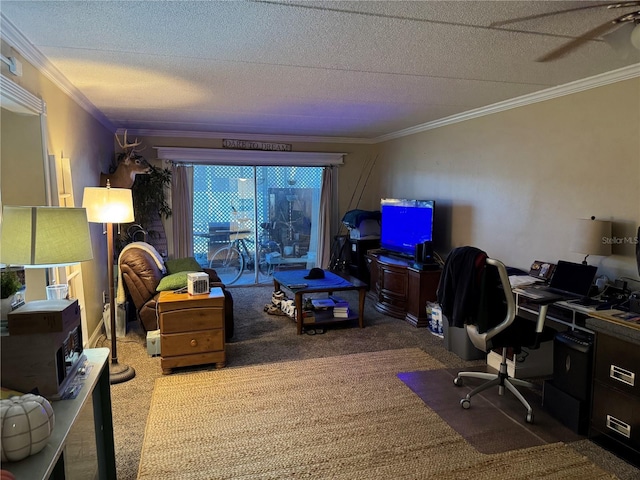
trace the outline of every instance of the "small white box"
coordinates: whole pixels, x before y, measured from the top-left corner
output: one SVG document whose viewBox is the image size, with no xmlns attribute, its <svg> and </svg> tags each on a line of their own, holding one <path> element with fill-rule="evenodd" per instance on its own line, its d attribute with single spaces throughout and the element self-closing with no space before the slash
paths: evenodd
<svg viewBox="0 0 640 480">
<path fill-rule="evenodd" d="M 187 290 L 190 295 L 208 294 L 210 290 L 209 287 L 209 274 L 202 272 L 198 272 L 194 273 L 187 273 Z"/>
<path fill-rule="evenodd" d="M 147 331 L 147 350 L 149 356 L 153 356 L 160 355 L 161 353 L 160 330 L 156 330 L 152 331 Z"/>
</svg>

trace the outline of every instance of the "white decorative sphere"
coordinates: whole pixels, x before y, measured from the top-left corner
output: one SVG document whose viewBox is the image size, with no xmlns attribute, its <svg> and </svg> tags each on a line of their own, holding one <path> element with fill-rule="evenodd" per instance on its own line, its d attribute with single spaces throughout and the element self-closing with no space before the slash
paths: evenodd
<svg viewBox="0 0 640 480">
<path fill-rule="evenodd" d="M 54 413 L 49 401 L 39 395 L 28 394 L 21 396 L 17 396 L 6 399 L 0 400 L 0 428 L 1 458 L 2 462 L 21 460 L 42 450 L 46 445 L 55 425 Z"/>
</svg>

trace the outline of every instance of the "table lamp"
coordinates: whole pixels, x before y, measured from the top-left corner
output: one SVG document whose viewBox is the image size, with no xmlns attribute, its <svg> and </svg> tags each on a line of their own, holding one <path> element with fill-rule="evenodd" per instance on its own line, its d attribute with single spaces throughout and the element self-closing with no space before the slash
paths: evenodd
<svg viewBox="0 0 640 480">
<path fill-rule="evenodd" d="M 71 265 L 93 258 L 89 228 L 85 208 L 76 208 L 37 206 L 4 206 L 2 210 L 2 231 L 1 235 L 0 264 L 21 266 L 23 268 L 41 268 L 46 269 Z M 58 298 L 66 298 L 68 289 L 67 284 L 47 285 L 47 299 L 52 291 L 58 294 Z M 47 283 L 49 283 L 49 270 L 46 274 Z"/>
<path fill-rule="evenodd" d="M 41 206 L 3 206 L 0 262 L 6 264 L 20 265 L 26 268 L 49 268 L 65 266 L 92 259 L 91 239 L 87 219 L 87 214 L 84 208 L 51 207 Z"/>
<path fill-rule="evenodd" d="M 611 244 L 609 240 L 611 239 L 611 221 L 596 220 L 593 215 L 590 219 L 578 219 L 575 228 L 570 251 L 578 253 L 585 254 L 582 264 L 587 265 L 587 256 L 592 255 L 607 256 L 611 255 Z"/>
<path fill-rule="evenodd" d="M 106 187 L 84 187 L 83 205 L 87 210 L 87 217 L 89 222 L 106 224 L 107 244 L 107 265 L 109 289 L 111 344 L 110 384 L 115 384 L 125 382 L 135 377 L 135 371 L 132 367 L 118 362 L 117 354 L 115 308 L 113 263 L 114 253 L 114 242 L 113 223 L 129 223 L 134 221 L 134 215 L 131 189 L 111 188 L 108 179 Z"/>
</svg>

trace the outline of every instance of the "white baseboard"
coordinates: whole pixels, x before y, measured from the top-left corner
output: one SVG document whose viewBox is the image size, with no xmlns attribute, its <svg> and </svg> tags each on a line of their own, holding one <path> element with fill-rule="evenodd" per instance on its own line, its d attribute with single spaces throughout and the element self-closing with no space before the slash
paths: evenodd
<svg viewBox="0 0 640 480">
<path fill-rule="evenodd" d="M 88 345 L 84 348 L 95 348 L 95 347 L 100 336 L 104 335 L 105 329 L 104 331 L 104 327 L 103 320 L 101 319 L 98 324 L 96 328 L 93 332 L 88 341 Z"/>
</svg>

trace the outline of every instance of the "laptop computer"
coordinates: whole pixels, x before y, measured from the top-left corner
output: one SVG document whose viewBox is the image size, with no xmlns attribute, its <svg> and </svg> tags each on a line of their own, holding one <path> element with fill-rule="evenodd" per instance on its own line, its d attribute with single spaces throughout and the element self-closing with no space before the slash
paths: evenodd
<svg viewBox="0 0 640 480">
<path fill-rule="evenodd" d="M 554 272 L 549 285 L 531 286 L 525 287 L 521 289 L 525 296 L 535 299 L 549 301 L 555 301 L 587 298 L 598 268 L 594 266 L 559 260 Z"/>
</svg>

